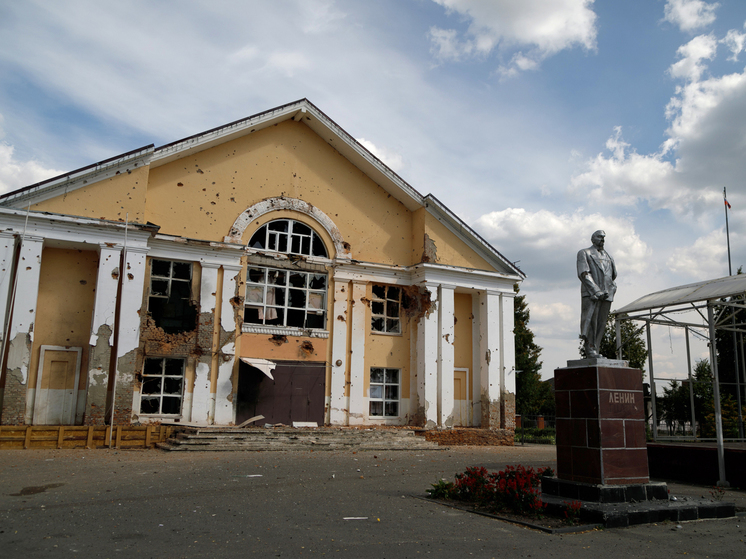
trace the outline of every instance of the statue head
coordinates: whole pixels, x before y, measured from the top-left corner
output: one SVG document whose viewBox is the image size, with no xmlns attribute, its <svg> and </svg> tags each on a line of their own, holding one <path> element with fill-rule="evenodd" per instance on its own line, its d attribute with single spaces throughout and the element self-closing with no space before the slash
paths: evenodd
<svg viewBox="0 0 746 559">
<path fill-rule="evenodd" d="M 596 230 L 592 235 L 591 240 L 593 245 L 599 250 L 603 249 L 605 240 L 605 232 L 602 230 Z"/>
</svg>

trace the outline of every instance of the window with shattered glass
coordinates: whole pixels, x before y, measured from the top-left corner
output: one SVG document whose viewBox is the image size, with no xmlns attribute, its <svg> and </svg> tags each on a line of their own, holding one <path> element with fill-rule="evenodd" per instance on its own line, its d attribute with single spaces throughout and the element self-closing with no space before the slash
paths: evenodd
<svg viewBox="0 0 746 559">
<path fill-rule="evenodd" d="M 248 324 L 270 325 L 308 329 L 325 329 L 326 322 L 327 275 L 322 273 L 261 267 L 250 265 L 247 270 L 244 322 Z"/>
<path fill-rule="evenodd" d="M 192 280 L 192 264 L 188 262 L 182 262 L 158 259 L 151 259 L 150 290 L 148 302 L 148 311 L 157 326 L 168 333 L 177 333 L 194 330 L 196 326 L 197 310 L 191 300 Z"/>
<path fill-rule="evenodd" d="M 181 415 L 184 384 L 184 376 L 185 360 L 174 358 L 146 358 L 144 363 L 140 393 L 140 415 Z"/>
<path fill-rule="evenodd" d="M 377 332 L 396 334 L 401 333 L 401 320 L 400 316 L 402 297 L 402 292 L 401 288 L 395 286 L 377 285 L 372 285 L 371 312 L 371 327 L 372 331 Z"/>
<path fill-rule="evenodd" d="M 270 222 L 259 228 L 250 239 L 248 247 L 254 249 L 263 250 L 295 255 L 328 257 L 328 252 L 322 239 L 312 228 L 301 222 L 290 219 L 278 219 Z"/>
<path fill-rule="evenodd" d="M 370 371 L 369 406 L 369 416 L 376 417 L 399 417 L 400 384 L 400 370 L 393 368 L 385 368 L 373 367 Z"/>
</svg>

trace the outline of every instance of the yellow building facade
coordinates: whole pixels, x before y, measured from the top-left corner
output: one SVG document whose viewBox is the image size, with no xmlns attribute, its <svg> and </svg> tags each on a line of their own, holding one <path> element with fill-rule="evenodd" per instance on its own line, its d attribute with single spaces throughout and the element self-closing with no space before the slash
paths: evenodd
<svg viewBox="0 0 746 559">
<path fill-rule="evenodd" d="M 514 424 L 513 286 L 525 275 L 434 197 L 421 195 L 305 99 L 160 147 L 148 146 L 0 196 L 0 315 L 3 319 L 0 424 L 79 424 L 171 422 L 202 425 L 236 425 L 259 414 L 272 424 L 472 426 L 512 429 Z"/>
</svg>

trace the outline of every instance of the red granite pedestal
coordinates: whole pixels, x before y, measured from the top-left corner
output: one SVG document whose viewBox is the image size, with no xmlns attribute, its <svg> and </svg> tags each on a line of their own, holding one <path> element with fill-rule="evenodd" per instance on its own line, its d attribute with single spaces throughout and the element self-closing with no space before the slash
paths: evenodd
<svg viewBox="0 0 746 559">
<path fill-rule="evenodd" d="M 594 360 L 579 360 L 568 364 L 577 363 L 581 365 L 555 370 L 556 428 L 557 456 L 557 479 L 566 481 L 600 485 L 646 484 L 649 480 L 646 442 L 642 374 L 640 370 L 617 366 L 604 366 L 604 361 L 612 365 L 620 361 Z M 582 366 L 594 361 L 594 365 Z"/>
<path fill-rule="evenodd" d="M 626 362 L 599 358 L 568 361 L 568 367 L 555 370 L 557 477 L 541 477 L 542 499 L 547 506 L 558 512 L 568 509 L 568 500 L 581 502 L 580 519 L 587 522 L 598 522 L 610 528 L 668 520 L 676 521 L 733 516 L 736 506 L 732 503 L 714 503 L 707 501 L 670 501 L 666 483 L 649 483 L 642 377 L 641 370 L 628 368 Z"/>
</svg>

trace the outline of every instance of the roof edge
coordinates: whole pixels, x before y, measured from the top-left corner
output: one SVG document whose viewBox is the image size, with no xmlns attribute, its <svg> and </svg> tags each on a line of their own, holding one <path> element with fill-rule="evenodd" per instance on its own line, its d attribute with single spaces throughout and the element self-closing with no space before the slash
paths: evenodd
<svg viewBox="0 0 746 559">
<path fill-rule="evenodd" d="M 450 231 L 466 241 L 469 246 L 483 258 L 489 262 L 496 263 L 506 267 L 522 279 L 526 279 L 526 274 L 505 257 L 495 248 L 462 220 L 433 195 L 429 194 L 425 199 L 425 207 L 429 213 L 441 221 Z"/>
<path fill-rule="evenodd" d="M 108 175 L 115 174 L 123 167 L 137 163 L 144 159 L 149 159 L 154 151 L 154 144 L 150 144 L 86 166 L 4 194 L 0 195 L 0 206 L 10 206 L 14 202 L 24 201 L 35 197 L 44 192 L 47 198 L 54 195 L 58 189 L 70 187 L 79 182 L 95 182 L 104 178 L 96 175 Z"/>
</svg>

